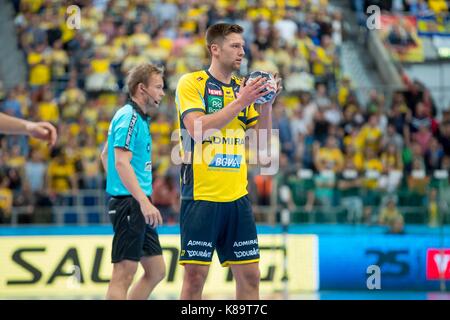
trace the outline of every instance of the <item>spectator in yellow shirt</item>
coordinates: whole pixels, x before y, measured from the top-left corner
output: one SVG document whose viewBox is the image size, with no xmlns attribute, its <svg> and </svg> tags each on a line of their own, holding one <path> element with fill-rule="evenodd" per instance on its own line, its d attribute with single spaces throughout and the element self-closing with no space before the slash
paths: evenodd
<svg viewBox="0 0 450 320">
<path fill-rule="evenodd" d="M 51 51 L 49 59 L 50 59 L 51 67 L 52 79 L 57 80 L 63 78 L 67 73 L 67 69 L 69 62 L 69 58 L 67 53 L 62 47 L 62 40 L 56 40 L 53 45 L 53 50 Z"/>
<path fill-rule="evenodd" d="M 144 27 L 142 23 L 137 23 L 134 28 L 134 32 L 133 33 L 130 37 L 130 41 L 131 45 L 138 47 L 142 49 L 146 47 L 151 43 L 151 39 L 149 35 L 148 34 L 144 32 Z"/>
<path fill-rule="evenodd" d="M 377 155 L 372 148 L 366 147 L 364 155 L 364 168 L 366 177 L 365 180 L 365 184 L 366 188 L 374 190 L 378 187 L 378 179 L 383 171 L 383 165 L 380 159 Z"/>
<path fill-rule="evenodd" d="M 354 145 L 350 144 L 346 144 L 344 148 L 345 148 L 344 157 L 344 163 L 351 162 L 356 170 L 359 172 L 362 172 L 364 167 L 364 158 L 362 153 L 356 149 L 355 149 Z"/>
<path fill-rule="evenodd" d="M 388 168 L 388 167 L 394 170 L 401 171 L 403 170 L 403 165 L 402 156 L 400 150 L 398 150 L 396 144 L 392 143 L 391 143 L 387 145 L 386 150 L 382 153 L 381 158 L 382 163 L 384 168 Z"/>
<path fill-rule="evenodd" d="M 87 78 L 86 81 L 86 90 L 91 91 L 95 91 L 108 90 L 112 91 L 117 89 L 117 85 L 116 80 L 114 75 L 111 71 L 111 61 L 98 47 L 95 51 L 94 58 L 91 60 Z"/>
<path fill-rule="evenodd" d="M 449 8 L 448 9 L 447 1 L 443 0 L 428 0 L 428 4 L 430 9 L 437 15 L 439 14 L 448 12 Z"/>
<path fill-rule="evenodd" d="M 65 153 L 60 146 L 52 151 L 52 158 L 49 164 L 47 174 L 47 185 L 49 189 L 49 194 L 54 195 L 62 195 L 66 194 L 71 191 L 75 192 L 78 188 L 77 180 L 75 176 L 75 169 L 74 165 L 68 162 L 66 158 Z"/>
<path fill-rule="evenodd" d="M 16 169 L 21 170 L 24 168 L 26 161 L 25 157 L 21 154 L 21 149 L 20 145 L 14 145 L 11 150 L 10 152 L 10 156 L 7 162 L 7 166 L 11 168 L 15 168 Z"/>
<path fill-rule="evenodd" d="M 76 121 L 83 107 L 86 102 L 86 97 L 84 91 L 80 90 L 77 86 L 76 79 L 72 77 L 69 81 L 66 89 L 62 93 L 59 99 L 59 103 L 61 110 L 62 120 L 71 122 Z"/>
<path fill-rule="evenodd" d="M 341 150 L 339 149 L 336 138 L 330 135 L 326 140 L 325 146 L 320 148 L 319 149 L 316 154 L 314 162 L 317 170 L 320 171 L 327 169 L 327 170 L 331 170 L 336 173 L 341 171 L 344 165 L 344 157 Z"/>
<path fill-rule="evenodd" d="M 393 198 L 389 198 L 385 206 L 381 210 L 378 221 L 380 225 L 385 225 L 389 227 L 389 233 L 402 233 L 403 231 L 404 220 L 402 215 L 396 206 L 395 199 Z"/>
<path fill-rule="evenodd" d="M 13 200 L 13 194 L 11 190 L 9 188 L 9 181 L 8 177 L 4 176 L 0 176 L 0 224 L 9 221 L 11 215 Z"/>
<path fill-rule="evenodd" d="M 99 159 L 98 155 L 100 151 L 96 145 L 95 141 L 95 137 L 89 136 L 85 144 L 81 149 L 81 153 L 80 153 L 82 169 L 84 188 L 89 189 L 94 189 L 100 187 L 100 172 Z"/>
<path fill-rule="evenodd" d="M 273 74 L 278 72 L 278 68 L 275 63 L 274 63 L 265 57 L 265 53 L 263 51 L 259 50 L 255 50 L 254 52 L 253 61 L 251 65 L 251 70 L 254 71 L 259 70 L 268 72 L 273 73 Z"/>
<path fill-rule="evenodd" d="M 38 104 L 38 117 L 44 121 L 47 121 L 52 123 L 56 123 L 60 120 L 59 109 L 54 97 L 52 90 L 49 89 L 44 91 L 43 101 L 42 102 Z"/>
<path fill-rule="evenodd" d="M 369 119 L 368 124 L 364 125 L 360 133 L 360 137 L 362 145 L 366 147 L 372 149 L 373 153 L 378 153 L 380 150 L 381 144 L 382 132 L 378 125 L 378 119 L 377 115 L 371 115 Z"/>
<path fill-rule="evenodd" d="M 39 44 L 34 51 L 33 49 L 28 55 L 27 60 L 30 69 L 29 72 L 29 84 L 32 88 L 36 88 L 45 85 L 49 83 L 51 79 L 50 60 L 47 53 L 45 52 L 46 44 Z"/>
<path fill-rule="evenodd" d="M 151 126 L 150 131 L 153 139 L 155 143 L 155 145 L 169 145 L 171 140 L 172 126 L 165 113 L 159 113 L 157 118 L 156 121 L 151 123 Z"/>
</svg>

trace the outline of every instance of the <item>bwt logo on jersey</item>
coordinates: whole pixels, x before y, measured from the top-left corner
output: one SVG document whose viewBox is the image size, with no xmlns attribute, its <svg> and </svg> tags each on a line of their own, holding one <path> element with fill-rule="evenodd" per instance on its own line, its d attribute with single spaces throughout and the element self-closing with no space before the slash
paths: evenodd
<svg viewBox="0 0 450 320">
<path fill-rule="evenodd" d="M 208 90 L 208 94 L 218 96 L 223 96 L 223 94 L 222 90 L 218 89 L 213 89 L 207 88 Z"/>
<path fill-rule="evenodd" d="M 241 161 L 242 157 L 241 155 L 234 155 L 220 154 L 216 154 L 215 156 L 209 165 L 209 167 L 220 168 L 224 168 L 239 169 L 241 165 Z"/>
</svg>

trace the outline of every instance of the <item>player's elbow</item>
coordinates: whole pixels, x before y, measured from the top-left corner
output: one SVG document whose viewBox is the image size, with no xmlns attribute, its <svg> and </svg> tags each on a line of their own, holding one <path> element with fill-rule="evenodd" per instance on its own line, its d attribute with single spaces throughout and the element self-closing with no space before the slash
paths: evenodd
<svg viewBox="0 0 450 320">
<path fill-rule="evenodd" d="M 107 157 L 108 155 L 106 150 L 103 150 L 100 156 L 101 159 L 104 163 L 107 159 Z"/>
<path fill-rule="evenodd" d="M 215 130 L 208 130 L 209 126 L 201 114 L 189 113 L 183 120 L 183 122 L 187 131 L 189 135 L 194 141 L 196 143 L 202 143 L 204 139 L 205 139 Z"/>
<path fill-rule="evenodd" d="M 186 129 L 188 133 L 192 140 L 196 143 L 200 143 L 204 140 L 203 138 L 203 134 L 202 130 L 195 130 L 193 125 L 191 126 L 186 126 Z"/>
<path fill-rule="evenodd" d="M 117 157 L 115 160 L 115 166 L 118 171 L 122 170 L 130 166 L 130 164 L 127 160 L 120 157 Z"/>
</svg>

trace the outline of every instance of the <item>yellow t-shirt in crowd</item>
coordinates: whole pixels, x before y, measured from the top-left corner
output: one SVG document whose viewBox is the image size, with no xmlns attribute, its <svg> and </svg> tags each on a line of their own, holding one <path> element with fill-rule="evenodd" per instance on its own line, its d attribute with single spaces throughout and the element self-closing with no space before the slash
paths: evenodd
<svg viewBox="0 0 450 320">
<path fill-rule="evenodd" d="M 164 144 L 165 145 L 170 144 L 171 133 L 172 125 L 168 122 L 154 122 L 156 123 L 151 123 L 150 130 L 151 133 L 156 143 Z"/>
<path fill-rule="evenodd" d="M 45 85 L 49 83 L 51 78 L 51 74 L 50 67 L 44 59 L 43 55 L 37 52 L 31 52 L 28 56 L 28 65 L 36 64 L 31 67 L 29 78 L 29 84 L 32 86 L 36 86 Z"/>
<path fill-rule="evenodd" d="M 439 13 L 448 11 L 448 7 L 446 1 L 444 0 L 429 0 L 428 2 L 429 8 L 437 14 Z"/>
<path fill-rule="evenodd" d="M 331 64 L 332 62 L 332 57 L 330 57 L 322 47 L 316 47 L 316 58 L 317 60 L 313 62 L 312 70 L 314 75 L 318 76 L 322 76 L 326 74 L 327 70 Z"/>
<path fill-rule="evenodd" d="M 13 198 L 13 194 L 11 190 L 7 188 L 1 188 L 0 186 L 0 208 L 3 212 L 6 217 L 9 217 L 11 213 L 12 209 Z"/>
<path fill-rule="evenodd" d="M 364 126 L 361 131 L 360 133 L 360 137 L 362 144 L 365 148 L 371 148 L 374 152 L 378 152 L 380 148 L 382 133 L 381 129 L 377 127 L 373 128 L 368 126 Z"/>
<path fill-rule="evenodd" d="M 379 159 L 375 158 L 374 159 L 366 160 L 365 159 L 364 168 L 366 171 L 376 171 L 381 174 L 383 167 L 382 163 Z M 376 189 L 378 185 L 378 178 L 365 177 L 367 178 L 364 181 L 366 188 L 371 189 Z"/>
<path fill-rule="evenodd" d="M 43 102 L 39 103 L 38 108 L 38 115 L 40 120 L 43 121 L 47 121 L 51 122 L 56 123 L 58 122 L 60 118 L 59 111 L 58 107 L 56 103 L 51 101 L 52 102 Z"/>
<path fill-rule="evenodd" d="M 323 161 L 329 164 L 330 163 L 333 165 L 331 166 L 326 167 L 336 172 L 339 168 L 342 168 L 344 159 L 343 155 L 340 149 L 336 148 L 331 149 L 329 148 L 323 147 L 319 149 L 318 156 L 318 162 Z"/>
<path fill-rule="evenodd" d="M 91 62 L 91 67 L 94 73 L 99 73 L 97 74 L 108 72 L 109 70 L 110 64 L 110 60 L 108 59 L 93 59 Z"/>
<path fill-rule="evenodd" d="M 70 184 L 70 177 L 75 174 L 75 169 L 73 165 L 69 163 L 60 164 L 55 161 L 51 161 L 48 167 L 49 187 L 53 190 L 57 192 L 64 192 L 69 191 L 71 187 Z"/>
</svg>

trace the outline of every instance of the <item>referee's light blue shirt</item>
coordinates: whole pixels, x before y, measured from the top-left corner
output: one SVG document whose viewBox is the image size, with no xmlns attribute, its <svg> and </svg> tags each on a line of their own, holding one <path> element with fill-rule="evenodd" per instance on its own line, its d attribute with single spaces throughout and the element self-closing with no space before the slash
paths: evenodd
<svg viewBox="0 0 450 320">
<path fill-rule="evenodd" d="M 145 115 L 141 110 L 138 105 L 131 100 L 129 100 L 126 105 L 118 110 L 111 121 L 108 132 L 108 159 L 107 182 L 106 190 L 110 195 L 115 196 L 132 195 L 123 184 L 115 167 L 115 157 L 114 148 L 122 148 L 132 152 L 132 156 L 131 165 L 134 171 L 140 186 L 144 193 L 149 197 L 152 193 L 152 168 L 151 157 L 152 143 L 149 126 L 150 118 Z"/>
</svg>

